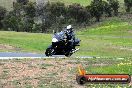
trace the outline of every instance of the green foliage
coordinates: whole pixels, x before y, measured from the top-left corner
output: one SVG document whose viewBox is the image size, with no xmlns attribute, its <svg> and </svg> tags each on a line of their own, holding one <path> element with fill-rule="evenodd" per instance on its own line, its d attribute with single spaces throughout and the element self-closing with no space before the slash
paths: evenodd
<svg viewBox="0 0 132 88">
<path fill-rule="evenodd" d="M 25 17 L 24 26 L 24 30 L 27 32 L 32 32 L 32 30 L 34 22 L 33 18 L 29 17 Z"/>
<path fill-rule="evenodd" d="M 5 29 L 8 30 L 9 27 L 10 29 L 9 30 L 13 31 L 17 31 L 18 33 L 19 29 L 19 25 L 21 18 L 20 17 L 16 17 L 13 11 L 9 13 L 3 20 L 3 24 Z"/>
<path fill-rule="evenodd" d="M 20 3 L 14 3 L 13 7 L 13 11 L 10 11 L 4 19 L 2 23 L 3 23 L 4 27 L 4 29 L 12 31 L 17 31 L 17 32 L 21 31 L 25 32 L 24 31 L 28 32 L 32 32 L 33 25 L 34 23 L 35 9 L 34 3 L 29 3 L 31 2 L 27 3 L 27 5 L 23 5 Z"/>
<path fill-rule="evenodd" d="M 5 16 L 7 11 L 4 7 L 0 6 L 0 30 L 3 26 L 2 21 L 3 20 Z"/>
<path fill-rule="evenodd" d="M 13 10 L 9 12 L 12 12 L 14 15 L 19 17 L 25 14 L 23 11 L 23 7 L 25 7 L 20 3 L 15 3 L 14 1 L 13 6 Z"/>
<path fill-rule="evenodd" d="M 102 1 L 95 0 L 91 2 L 90 6 L 91 7 L 87 9 L 90 11 L 90 12 L 92 16 L 96 18 L 96 22 L 97 20 L 99 22 L 101 17 L 103 13 L 103 8 Z"/>
<path fill-rule="evenodd" d="M 114 11 L 114 15 L 118 15 L 119 2 L 116 0 L 108 0 L 108 3 L 107 1 L 99 0 L 93 0 L 90 5 L 86 6 L 86 7 L 76 3 L 70 5 L 66 5 L 62 2 L 55 2 L 51 3 L 49 2 L 43 5 L 39 6 L 36 5 L 36 3 L 31 2 L 27 0 L 17 0 L 17 2 L 13 2 L 13 10 L 9 12 L 2 22 L 2 23 L 4 26 L 4 30 L 22 31 L 31 32 L 40 32 L 44 33 L 48 32 L 52 32 L 52 30 L 58 31 L 62 30 L 63 27 L 69 24 L 73 24 L 71 25 L 77 26 L 77 28 L 84 27 L 92 23 L 95 23 L 93 17 L 96 18 L 96 21 L 99 22 L 101 18 L 102 17 L 104 16 L 111 17 L 113 14 Z M 38 26 L 39 27 L 38 30 L 37 29 Z M 36 25 L 37 27 L 35 27 Z"/>
<path fill-rule="evenodd" d="M 41 32 L 42 30 L 42 25 L 40 24 L 34 24 L 33 27 L 32 32 L 37 33 Z"/>
<path fill-rule="evenodd" d="M 108 0 L 108 1 L 110 5 L 110 6 L 114 12 L 114 15 L 117 16 L 118 14 L 119 5 L 119 1 L 117 0 Z"/>
<path fill-rule="evenodd" d="M 108 3 L 107 1 L 99 0 L 93 0 L 90 5 L 91 6 L 88 6 L 86 7 L 89 12 L 90 10 L 91 16 L 96 18 L 96 21 L 100 21 L 100 17 L 101 18 L 103 14 L 108 15 L 106 16 L 111 17 L 112 16 L 112 12 L 114 11 L 114 15 L 118 15 L 119 2 L 116 0 L 108 0 Z"/>
<path fill-rule="evenodd" d="M 85 9 L 87 8 L 85 8 L 79 4 L 75 4 L 77 3 L 70 5 L 69 4 L 68 11 L 67 13 L 70 18 L 74 18 L 76 21 L 82 23 L 80 22 L 85 22 L 90 19 L 90 15 L 88 11 Z"/>
<path fill-rule="evenodd" d="M 51 32 L 52 30 L 56 30 L 56 31 L 61 29 L 57 27 L 61 27 L 62 30 L 62 24 L 65 23 L 66 8 L 66 5 L 65 7 L 64 3 L 59 2 L 53 3 L 49 3 L 49 2 L 44 6 L 43 11 L 44 14 L 40 14 L 42 15 L 42 32 Z M 49 28 L 53 27 L 54 27 L 51 31 Z"/>
<path fill-rule="evenodd" d="M 66 8 L 65 4 L 60 2 L 58 2 L 50 4 L 50 10 L 53 15 L 58 17 L 62 15 L 64 16 L 66 13 Z"/>
<path fill-rule="evenodd" d="M 130 12 L 130 10 L 132 7 L 132 0 L 124 0 L 126 8 L 126 12 Z"/>
<path fill-rule="evenodd" d="M 28 0 L 16 0 L 17 2 L 25 5 L 26 4 L 30 1 Z"/>
<path fill-rule="evenodd" d="M 6 13 L 7 12 L 5 8 L 0 6 L 0 22 L 3 18 L 4 20 L 4 17 Z"/>
<path fill-rule="evenodd" d="M 102 1 L 103 11 L 108 17 L 111 17 L 112 15 L 112 9 L 109 3 L 105 1 Z"/>
<path fill-rule="evenodd" d="M 24 10 L 27 16 L 31 17 L 31 18 L 35 17 L 35 13 L 36 11 L 35 7 L 35 3 L 30 2 L 28 3 L 24 6 Z"/>
</svg>

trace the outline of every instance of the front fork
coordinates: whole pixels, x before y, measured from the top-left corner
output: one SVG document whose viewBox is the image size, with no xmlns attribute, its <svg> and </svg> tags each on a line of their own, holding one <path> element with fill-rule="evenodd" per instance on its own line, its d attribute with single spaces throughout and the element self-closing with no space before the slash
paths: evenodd
<svg viewBox="0 0 132 88">
<path fill-rule="evenodd" d="M 78 51 L 80 49 L 78 48 L 76 49 L 72 49 L 72 53 L 74 53 Z"/>
</svg>

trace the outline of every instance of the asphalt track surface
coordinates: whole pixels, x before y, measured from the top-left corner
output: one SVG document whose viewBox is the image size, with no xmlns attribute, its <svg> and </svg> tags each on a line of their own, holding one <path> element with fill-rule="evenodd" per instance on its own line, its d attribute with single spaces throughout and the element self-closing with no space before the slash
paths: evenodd
<svg viewBox="0 0 132 88">
<path fill-rule="evenodd" d="M 51 57 L 49 57 L 45 56 L 44 52 L 43 54 L 31 53 L 17 52 L 0 52 L 0 59 L 20 59 L 29 58 L 33 59 L 40 58 L 68 58 L 63 55 L 54 55 Z M 74 55 L 70 57 L 77 58 L 92 58 L 94 57 L 88 56 L 74 57 Z"/>
</svg>

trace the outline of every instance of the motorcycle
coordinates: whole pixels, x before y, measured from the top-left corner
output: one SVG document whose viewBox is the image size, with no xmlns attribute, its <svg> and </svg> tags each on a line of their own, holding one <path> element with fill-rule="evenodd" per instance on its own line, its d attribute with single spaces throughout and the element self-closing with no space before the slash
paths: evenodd
<svg viewBox="0 0 132 88">
<path fill-rule="evenodd" d="M 66 34 L 69 36 L 66 37 L 64 32 L 59 32 L 61 33 L 55 33 L 52 39 L 52 43 L 46 50 L 45 54 L 46 56 L 59 55 L 65 55 L 66 57 L 70 57 L 71 55 L 79 50 L 79 48 L 77 49 L 74 47 L 79 46 L 80 46 L 80 40 L 77 38 L 69 40 L 67 37 L 70 36 L 74 36 L 69 33 L 70 34 Z"/>
</svg>

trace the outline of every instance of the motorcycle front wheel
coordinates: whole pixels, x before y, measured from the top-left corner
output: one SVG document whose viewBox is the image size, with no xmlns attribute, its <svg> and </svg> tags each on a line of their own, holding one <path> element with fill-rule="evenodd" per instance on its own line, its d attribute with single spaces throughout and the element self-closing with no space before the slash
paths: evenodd
<svg viewBox="0 0 132 88">
<path fill-rule="evenodd" d="M 50 48 L 47 48 L 45 54 L 46 56 L 50 56 L 54 55 L 54 49 Z"/>
<path fill-rule="evenodd" d="M 66 57 L 69 57 L 74 53 L 68 52 L 66 53 L 65 54 Z"/>
</svg>

